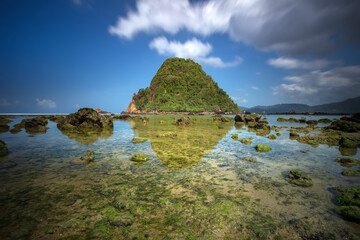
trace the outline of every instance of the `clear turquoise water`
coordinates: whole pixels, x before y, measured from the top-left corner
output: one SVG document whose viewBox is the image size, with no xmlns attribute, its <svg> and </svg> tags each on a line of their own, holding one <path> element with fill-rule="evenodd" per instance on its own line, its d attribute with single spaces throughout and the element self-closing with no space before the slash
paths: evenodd
<svg viewBox="0 0 360 240">
<path fill-rule="evenodd" d="M 191 128 L 179 128 L 171 124 L 175 116 L 150 116 L 149 123 L 121 121 L 115 121 L 113 134 L 74 139 L 62 134 L 53 122 L 49 121 L 47 133 L 30 137 L 24 130 L 16 135 L 9 133 L 0 134 L 0 139 L 5 141 L 9 150 L 8 156 L 0 159 L 0 213 L 0 239 L 103 239 L 148 239 L 224 239 L 271 238 L 296 239 L 303 236 L 297 223 L 309 222 L 312 227 L 308 232 L 331 231 L 339 237 L 347 233 L 360 234 L 359 224 L 345 221 L 332 210 L 336 207 L 334 193 L 329 189 L 340 186 L 359 186 L 359 178 L 346 178 L 340 174 L 345 169 L 334 161 L 341 156 L 338 148 L 321 145 L 317 148 L 289 139 L 288 131 L 291 127 L 304 126 L 304 124 L 276 122 L 277 116 L 268 116 L 269 125 L 288 126 L 279 132 L 283 134 L 274 141 L 244 129 L 236 129 L 233 123 L 225 124 L 214 123 L 211 117 L 200 116 Z M 310 188 L 303 188 L 290 184 L 285 177 L 288 170 L 294 168 L 301 170 L 313 178 L 314 186 Z M 95 151 L 95 167 L 73 164 L 72 160 L 85 154 L 88 148 Z M 141 153 L 149 157 L 149 161 L 137 166 L 130 159 L 135 153 Z M 232 139 L 231 134 L 239 133 L 239 139 L 254 137 L 252 145 L 244 145 Z M 266 144 L 272 147 L 271 152 L 257 153 L 253 147 L 257 144 Z M 149 141 L 138 144 L 130 143 L 134 136 L 147 137 Z M 177 132 L 176 138 L 161 138 L 156 135 L 168 132 Z M 256 163 L 242 161 L 245 157 L 256 158 Z M 23 117 L 16 117 L 10 125 L 20 122 Z M 323 118 L 318 116 L 304 116 L 308 119 Z M 360 159 L 360 154 L 358 150 L 353 158 Z M 310 150 L 305 154 L 299 150 Z M 330 119 L 340 118 L 331 115 Z"/>
</svg>

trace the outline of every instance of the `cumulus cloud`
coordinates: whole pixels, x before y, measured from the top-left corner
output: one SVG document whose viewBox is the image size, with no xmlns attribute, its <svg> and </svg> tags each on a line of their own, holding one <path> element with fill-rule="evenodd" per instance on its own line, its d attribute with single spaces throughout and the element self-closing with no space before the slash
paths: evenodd
<svg viewBox="0 0 360 240">
<path fill-rule="evenodd" d="M 284 80 L 292 83 L 284 83 L 273 88 L 273 94 L 284 97 L 289 100 L 295 100 L 299 102 L 305 102 L 311 104 L 319 104 L 329 102 L 334 102 L 353 97 L 359 97 L 360 81 L 360 65 L 353 66 L 337 67 L 326 71 L 316 70 L 300 75 L 288 76 L 284 78 Z"/>
<path fill-rule="evenodd" d="M 293 58 L 279 57 L 279 58 L 268 59 L 268 64 L 275 67 L 279 68 L 292 69 L 321 69 L 333 63 L 333 62 L 327 60 L 321 59 L 317 60 L 307 61 L 298 60 Z"/>
<path fill-rule="evenodd" d="M 36 101 L 38 106 L 43 107 L 41 108 L 46 108 L 51 109 L 56 108 L 56 104 L 53 100 L 47 99 L 43 99 L 41 100 L 37 98 Z"/>
<path fill-rule="evenodd" d="M 232 96 L 229 97 L 235 102 L 240 103 L 247 103 L 248 101 L 248 100 L 244 98 L 248 96 L 248 94 L 244 94 L 246 95 L 238 97 Z"/>
<path fill-rule="evenodd" d="M 150 42 L 149 47 L 156 50 L 159 54 L 164 55 L 170 55 L 183 58 L 190 58 L 196 61 L 215 67 L 233 67 L 239 65 L 243 61 L 241 57 L 235 57 L 234 61 L 230 62 L 223 62 L 221 58 L 217 57 L 207 56 L 212 50 L 212 46 L 208 43 L 204 43 L 199 40 L 194 38 L 183 43 L 176 41 L 170 41 L 165 37 L 159 37 L 154 39 Z"/>
<path fill-rule="evenodd" d="M 186 0 L 136 0 L 136 10 L 129 10 L 126 16 L 119 17 L 115 25 L 109 27 L 109 32 L 122 38 L 130 39 L 140 32 L 151 33 L 165 32 L 171 34 L 175 34 L 182 30 L 206 36 L 216 33 L 227 33 L 234 41 L 241 41 L 263 50 L 274 50 L 294 54 L 327 54 L 341 41 L 352 42 L 358 45 L 360 38 L 358 27 L 360 23 L 360 16 L 357 11 L 360 7 L 360 1 L 354 0 L 343 1 L 339 0 L 303 0 L 299 1 L 279 0 L 275 1 L 261 0 L 226 0 L 222 1 L 212 0 L 193 2 Z"/>
</svg>

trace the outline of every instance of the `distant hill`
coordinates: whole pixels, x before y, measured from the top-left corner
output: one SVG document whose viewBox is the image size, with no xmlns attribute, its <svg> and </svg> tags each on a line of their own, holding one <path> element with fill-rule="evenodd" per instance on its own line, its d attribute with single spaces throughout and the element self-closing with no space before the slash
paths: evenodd
<svg viewBox="0 0 360 240">
<path fill-rule="evenodd" d="M 311 112 L 312 113 L 316 112 L 333 113 L 353 113 L 360 112 L 360 97 L 356 97 L 358 98 L 353 98 L 340 102 L 311 106 L 304 104 L 280 104 L 268 106 L 257 106 L 250 108 L 242 108 L 245 110 L 250 112 L 259 113 L 265 112 L 266 113 L 287 113 L 293 110 L 297 113 Z"/>
<path fill-rule="evenodd" d="M 139 90 L 137 94 L 134 94 L 132 100 L 125 112 L 132 113 L 142 113 L 154 111 L 161 112 L 188 112 L 192 111 L 227 112 L 237 112 L 241 111 L 238 107 L 223 89 L 221 89 L 211 76 L 207 75 L 199 64 L 189 59 L 177 58 L 170 58 L 165 60 L 153 78 L 149 87 Z"/>
</svg>

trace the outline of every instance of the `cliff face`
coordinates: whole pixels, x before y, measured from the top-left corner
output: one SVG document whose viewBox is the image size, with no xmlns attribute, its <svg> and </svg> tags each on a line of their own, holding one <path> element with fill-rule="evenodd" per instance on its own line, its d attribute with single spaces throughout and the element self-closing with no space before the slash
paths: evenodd
<svg viewBox="0 0 360 240">
<path fill-rule="evenodd" d="M 218 87 L 217 83 L 209 76 L 205 73 L 200 65 L 189 59 L 175 58 L 170 58 L 165 61 L 154 76 L 149 87 L 140 90 L 133 96 L 132 100 L 127 109 L 128 113 L 141 113 L 154 111 L 163 112 L 182 112 L 197 111 L 220 112 L 239 112 L 240 110 L 236 104 L 231 99 L 224 90 Z"/>
</svg>

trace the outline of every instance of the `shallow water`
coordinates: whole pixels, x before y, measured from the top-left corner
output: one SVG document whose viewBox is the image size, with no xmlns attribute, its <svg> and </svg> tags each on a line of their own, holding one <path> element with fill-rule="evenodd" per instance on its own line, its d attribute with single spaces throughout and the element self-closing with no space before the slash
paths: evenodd
<svg viewBox="0 0 360 240">
<path fill-rule="evenodd" d="M 8 156 L 0 159 L 0 239 L 198 239 L 296 239 L 319 235 L 329 232 L 338 238 L 344 238 L 351 235 L 355 238 L 360 236 L 360 225 L 344 220 L 333 211 L 336 206 L 335 195 L 331 188 L 342 186 L 359 186 L 359 178 L 347 178 L 341 175 L 343 168 L 334 160 L 342 155 L 338 148 L 320 144 L 317 148 L 289 139 L 289 128 L 306 125 L 298 123 L 280 123 L 275 120 L 280 116 L 268 116 L 269 125 L 289 127 L 280 130 L 281 135 L 275 141 L 248 131 L 247 126 L 237 130 L 233 123 L 215 123 L 210 116 L 195 116 L 194 126 L 180 128 L 172 124 L 176 116 L 150 116 L 150 122 L 114 121 L 114 131 L 88 136 L 65 135 L 58 130 L 55 123 L 49 121 L 47 133 L 31 136 L 23 130 L 19 134 L 1 133 L 0 138 L 5 141 L 9 150 Z M 287 171 L 293 168 L 301 170 L 313 179 L 314 187 L 304 188 L 290 184 L 286 179 Z M 88 148 L 95 152 L 95 165 L 73 164 L 72 160 L 85 154 Z M 144 164 L 135 164 L 129 159 L 136 153 L 141 153 L 150 158 Z M 235 133 L 239 134 L 239 139 L 253 137 L 252 144 L 245 145 L 230 138 Z M 258 144 L 266 144 L 272 147 L 272 151 L 259 153 L 253 147 Z M 130 141 L 136 136 L 149 138 L 145 143 L 134 144 Z M 161 137 L 160 135 L 174 131 L 177 137 Z M 245 162 L 242 158 L 255 158 L 258 162 Z M 10 125 L 20 122 L 23 117 L 16 117 Z M 304 116 L 308 119 L 323 118 L 318 116 Z M 350 157 L 360 159 L 358 151 Z M 299 150 L 309 150 L 306 154 Z M 340 116 L 328 117 L 334 119 Z"/>
</svg>

